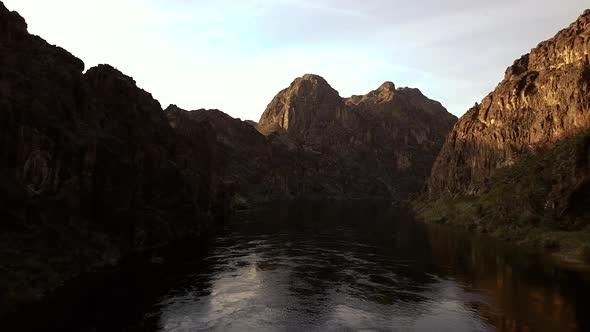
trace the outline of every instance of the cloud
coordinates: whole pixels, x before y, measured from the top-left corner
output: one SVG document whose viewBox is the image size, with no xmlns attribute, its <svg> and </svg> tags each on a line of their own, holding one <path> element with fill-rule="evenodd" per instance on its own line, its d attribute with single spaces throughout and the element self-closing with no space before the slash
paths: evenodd
<svg viewBox="0 0 590 332">
<path fill-rule="evenodd" d="M 31 32 L 67 49 L 91 66 L 101 63 L 110 63 L 134 78 L 141 87 L 153 93 L 163 104 L 176 103 L 185 108 L 219 108 L 236 117 L 257 119 L 274 95 L 297 77 L 309 72 L 323 75 L 343 96 L 368 92 L 387 80 L 394 81 L 397 85 L 418 87 L 431 98 L 439 100 L 453 113 L 460 115 L 492 89 L 502 77 L 505 68 L 515 59 L 574 20 L 587 5 L 586 0 L 571 0 L 559 2 L 552 0 L 446 0 L 403 1 L 399 0 L 105 0 L 4 0 L 7 7 L 18 11 L 27 19 Z"/>
</svg>

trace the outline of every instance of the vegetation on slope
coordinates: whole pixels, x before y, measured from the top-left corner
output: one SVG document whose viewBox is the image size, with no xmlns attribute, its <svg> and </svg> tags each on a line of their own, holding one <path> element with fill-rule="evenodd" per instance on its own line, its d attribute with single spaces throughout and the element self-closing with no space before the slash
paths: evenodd
<svg viewBox="0 0 590 332">
<path fill-rule="evenodd" d="M 476 195 L 461 195 L 443 194 L 423 198 L 414 203 L 414 208 L 420 218 L 427 222 L 449 224 L 492 235 L 502 239 L 541 248 L 568 258 L 584 259 L 590 263 L 590 132 L 585 132 L 562 141 L 549 150 L 539 152 L 525 157 L 512 166 L 498 170 L 486 183 L 486 190 Z"/>
</svg>

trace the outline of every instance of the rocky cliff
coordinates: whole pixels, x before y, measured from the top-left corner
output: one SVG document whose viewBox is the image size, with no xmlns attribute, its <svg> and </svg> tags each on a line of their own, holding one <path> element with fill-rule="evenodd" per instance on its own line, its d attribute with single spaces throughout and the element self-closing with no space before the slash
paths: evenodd
<svg viewBox="0 0 590 332">
<path fill-rule="evenodd" d="M 222 209 L 233 209 L 246 207 L 250 204 L 270 199 L 272 192 L 272 185 L 269 181 L 272 175 L 272 148 L 263 135 L 258 133 L 253 125 L 247 122 L 236 119 L 218 110 L 201 110 L 185 111 L 172 104 L 164 111 L 176 135 L 175 157 L 178 161 L 188 182 L 195 184 L 199 188 L 209 188 L 202 194 L 213 197 L 218 196 L 217 203 L 229 204 Z M 197 183 L 203 179 L 208 182 L 201 184 Z M 211 207 L 214 211 L 220 207 Z"/>
<path fill-rule="evenodd" d="M 528 54 L 515 61 L 506 71 L 505 76 L 496 89 L 466 113 L 455 126 L 448 138 L 433 168 L 432 174 L 428 182 L 428 192 L 433 193 L 447 192 L 456 193 L 477 193 L 486 189 L 486 182 L 496 170 L 513 165 L 524 155 L 547 150 L 557 142 L 580 132 L 590 127 L 590 66 L 589 62 L 590 42 L 590 11 L 586 11 L 578 20 L 549 40 L 541 43 Z"/>
<path fill-rule="evenodd" d="M 314 152 L 326 173 L 339 176 L 333 181 L 334 189 L 342 195 L 366 194 L 397 199 L 407 199 L 409 195 L 420 190 L 446 137 L 456 120 L 441 104 L 426 97 L 417 89 L 395 87 L 393 83 L 387 82 L 366 95 L 343 98 L 321 77 L 309 74 L 295 80 L 288 88 L 280 92 L 271 102 L 261 117 L 257 127 L 262 134 L 283 136 L 293 141 L 303 149 Z"/>
<path fill-rule="evenodd" d="M 427 198 L 416 204 L 418 213 L 426 220 L 457 224 L 508 239 L 546 248 L 577 257 L 584 256 L 590 260 L 590 230 L 587 226 L 590 219 L 590 85 L 590 11 L 586 11 L 580 18 L 553 38 L 541 43 L 528 54 L 515 61 L 506 71 L 505 76 L 496 89 L 466 113 L 455 126 L 436 161 L 427 184 Z"/>
<path fill-rule="evenodd" d="M 344 176 L 316 152 L 302 146 L 289 137 L 273 134 L 266 136 L 260 134 L 250 122 L 235 119 L 218 110 L 202 110 L 186 111 L 171 104 L 165 112 L 176 134 L 176 158 L 182 166 L 187 181 L 193 184 L 193 169 L 207 170 L 206 178 L 209 183 L 199 187 L 208 187 L 210 196 L 223 195 L 223 199 L 217 200 L 229 203 L 227 208 L 232 210 L 251 207 L 255 204 L 279 199 L 308 198 L 348 198 L 339 188 Z M 360 190 L 349 194 L 362 196 L 366 195 Z M 202 151 L 207 151 L 207 159 L 202 156 Z"/>
<path fill-rule="evenodd" d="M 197 110 L 188 112 L 172 105 L 165 112 L 176 134 L 176 158 L 186 171 L 191 173 L 194 166 L 207 172 L 212 183 L 201 187 L 220 188 L 234 208 L 247 207 L 258 202 L 281 198 L 375 198 L 404 200 L 421 189 L 446 135 L 450 130 L 456 118 L 448 113 L 440 104 L 425 97 L 419 90 L 406 88 L 396 89 L 393 83 L 388 82 L 366 95 L 343 98 L 322 78 L 316 75 L 306 75 L 295 80 L 290 87 L 280 92 L 271 102 L 255 128 L 251 122 L 235 119 L 217 110 Z M 199 151 L 208 151 L 209 158 L 201 159 Z"/>
<path fill-rule="evenodd" d="M 128 252 L 196 234 L 209 218 L 209 198 L 196 195 L 194 186 L 187 184 L 175 159 L 175 135 L 158 102 L 148 93 L 137 87 L 133 79 L 105 64 L 84 72 L 84 63 L 66 51 L 28 33 L 24 19 L 15 12 L 10 12 L 0 2 L 0 307 L 16 298 L 26 300 L 38 298 L 45 290 L 53 288 L 73 275 L 115 262 Z"/>
</svg>

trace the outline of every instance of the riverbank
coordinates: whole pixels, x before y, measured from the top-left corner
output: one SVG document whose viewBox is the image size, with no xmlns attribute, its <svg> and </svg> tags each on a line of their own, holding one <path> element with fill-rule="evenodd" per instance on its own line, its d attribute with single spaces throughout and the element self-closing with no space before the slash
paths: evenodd
<svg viewBox="0 0 590 332">
<path fill-rule="evenodd" d="M 418 218 L 428 223 L 448 224 L 480 233 L 485 233 L 502 240 L 546 251 L 563 262 L 575 263 L 590 262 L 590 215 L 588 211 L 590 192 L 590 170 L 588 161 L 590 150 L 590 132 L 584 131 L 576 135 L 560 141 L 552 147 L 523 157 L 512 165 L 498 169 L 492 176 L 476 188 L 459 193 L 430 193 L 416 199 L 412 204 Z"/>
<path fill-rule="evenodd" d="M 536 250 L 541 250 L 549 254 L 561 263 L 569 265 L 586 265 L 590 263 L 590 226 L 571 220 L 551 220 L 534 215 L 523 206 L 519 211 L 513 211 L 511 216 L 498 204 L 490 193 L 477 196 L 457 195 L 443 195 L 435 199 L 418 199 L 411 204 L 418 220 L 431 224 L 442 224 L 460 228 L 481 234 L 485 234 L 503 241 L 517 244 L 521 246 Z M 514 218 L 516 214 L 520 218 Z"/>
</svg>

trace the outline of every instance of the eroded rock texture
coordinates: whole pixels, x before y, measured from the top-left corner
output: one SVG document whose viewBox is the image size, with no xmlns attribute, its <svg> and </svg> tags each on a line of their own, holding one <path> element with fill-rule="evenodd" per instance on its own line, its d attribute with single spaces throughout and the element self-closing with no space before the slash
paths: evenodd
<svg viewBox="0 0 590 332">
<path fill-rule="evenodd" d="M 330 182 L 333 191 L 342 196 L 364 195 L 400 199 L 407 199 L 409 195 L 420 190 L 445 139 L 456 120 L 441 104 L 426 97 L 417 89 L 395 87 L 394 83 L 388 82 L 366 95 L 343 98 L 321 77 L 309 74 L 295 80 L 290 86 L 275 97 L 262 115 L 257 128 L 262 134 L 283 136 L 302 149 L 315 153 L 319 170 L 327 173 L 324 182 Z"/>
<path fill-rule="evenodd" d="M 586 11 L 578 20 L 549 40 L 541 43 L 528 54 L 515 61 L 506 71 L 504 80 L 500 82 L 496 89 L 466 113 L 455 126 L 434 165 L 431 177 L 428 182 L 428 193 L 435 194 L 447 192 L 454 193 L 478 193 L 489 188 L 488 180 L 498 169 L 513 165 L 524 155 L 541 152 L 551 148 L 557 142 L 580 133 L 590 127 L 590 11 Z"/>
</svg>

